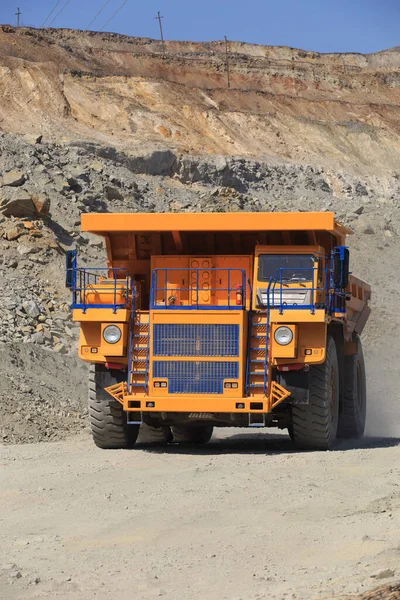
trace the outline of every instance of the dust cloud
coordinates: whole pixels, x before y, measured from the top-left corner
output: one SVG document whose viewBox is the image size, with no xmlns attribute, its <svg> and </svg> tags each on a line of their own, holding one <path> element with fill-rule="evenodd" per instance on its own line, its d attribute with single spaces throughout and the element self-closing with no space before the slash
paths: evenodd
<svg viewBox="0 0 400 600">
<path fill-rule="evenodd" d="M 367 346 L 364 350 L 366 363 L 367 383 L 367 414 L 366 435 L 373 437 L 399 438 L 400 442 L 400 367 L 396 358 L 398 354 L 395 352 L 389 357 L 382 353 L 378 353 Z"/>
</svg>

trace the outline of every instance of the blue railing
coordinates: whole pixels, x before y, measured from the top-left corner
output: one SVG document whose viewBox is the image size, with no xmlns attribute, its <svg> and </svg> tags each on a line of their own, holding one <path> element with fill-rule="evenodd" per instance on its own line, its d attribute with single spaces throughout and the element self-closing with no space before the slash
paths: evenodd
<svg viewBox="0 0 400 600">
<path fill-rule="evenodd" d="M 250 284 L 246 279 L 245 269 L 232 268 L 158 268 L 152 271 L 150 302 L 151 309 L 200 310 L 244 310 L 246 306 L 247 289 L 251 290 Z M 205 272 L 212 280 L 212 275 L 220 275 L 221 286 L 211 286 L 210 281 L 204 279 Z M 181 285 L 176 283 L 178 271 L 186 274 Z M 222 277 L 226 277 L 226 286 L 222 286 Z M 219 300 L 223 299 L 223 304 L 217 303 L 216 296 Z M 160 285 L 160 274 L 165 282 Z M 185 281 L 192 282 L 191 286 L 185 285 Z M 169 281 L 169 273 L 175 274 L 170 278 L 174 281 Z M 204 299 L 207 294 L 208 298 Z"/>
<path fill-rule="evenodd" d="M 67 281 L 72 293 L 71 309 L 81 309 L 84 313 L 89 308 L 111 308 L 115 313 L 117 309 L 125 309 L 130 307 L 132 296 L 134 289 L 133 282 L 126 269 L 118 268 L 103 268 L 99 267 L 89 268 L 76 267 L 76 263 L 67 269 Z"/>
<path fill-rule="evenodd" d="M 136 301 L 136 293 L 133 293 L 131 307 L 129 324 L 128 341 L 128 352 L 127 375 L 127 389 L 129 394 L 131 393 L 132 381 L 133 362 L 134 340 L 135 319 Z"/>
<path fill-rule="evenodd" d="M 250 308 L 248 312 L 248 319 L 247 326 L 248 324 L 247 345 L 246 367 L 245 376 L 245 392 L 248 396 L 249 388 L 249 384 L 251 361 L 250 363 L 251 345 L 252 330 L 253 320 L 253 290 L 249 279 L 248 283 L 250 290 Z"/>
<path fill-rule="evenodd" d="M 335 287 L 333 279 L 333 273 L 331 270 L 327 279 L 328 284 L 326 305 L 327 311 L 329 315 L 334 315 L 339 313 L 343 316 L 346 312 L 346 300 L 348 292 L 339 288 Z"/>
<path fill-rule="evenodd" d="M 257 290 L 257 301 L 258 307 L 265 307 L 269 310 L 278 309 L 279 313 L 283 314 L 284 310 L 309 310 L 313 315 L 316 309 L 325 309 L 330 316 L 338 313 L 342 315 L 346 313 L 346 291 L 335 286 L 333 278 L 333 267 L 327 258 L 325 269 L 321 270 L 317 267 L 311 268 L 300 268 L 295 271 L 303 275 L 304 285 L 299 284 L 299 278 L 291 280 L 285 276 L 285 272 L 289 271 L 293 272 L 293 268 L 279 268 L 275 277 L 271 277 L 266 288 Z M 313 285 L 316 277 L 324 281 L 324 285 L 318 286 Z M 295 288 L 293 283 L 298 284 Z"/>
<path fill-rule="evenodd" d="M 266 288 L 257 290 L 257 302 L 259 306 L 267 307 L 269 310 L 277 308 L 282 315 L 284 310 L 291 309 L 308 310 L 314 313 L 317 308 L 324 308 L 326 305 L 327 286 L 314 286 L 315 274 L 318 278 L 318 267 L 311 268 L 297 268 L 295 272 L 300 274 L 304 277 L 298 278 L 291 278 L 285 277 L 289 272 L 293 273 L 293 268 L 279 268 L 275 277 L 271 277 Z M 304 281 L 303 285 L 299 280 Z M 319 297 L 317 301 L 317 293 Z"/>
</svg>

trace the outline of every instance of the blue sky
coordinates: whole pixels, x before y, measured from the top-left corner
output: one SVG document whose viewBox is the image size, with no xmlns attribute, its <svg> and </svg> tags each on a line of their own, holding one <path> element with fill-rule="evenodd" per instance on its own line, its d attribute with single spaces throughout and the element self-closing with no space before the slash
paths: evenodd
<svg viewBox="0 0 400 600">
<path fill-rule="evenodd" d="M 229 39 L 271 45 L 283 45 L 322 52 L 372 52 L 400 45 L 400 0 L 199 0 L 128 0 L 118 15 L 111 21 L 106 30 L 137 36 L 158 37 L 158 24 L 155 19 L 158 9 L 164 16 L 163 24 L 166 39 L 204 41 L 222 39 L 225 34 Z M 13 0 L 0 0 L 0 23 L 16 23 L 15 13 L 18 5 L 22 12 L 22 24 L 40 27 L 58 0 Z M 84 29 L 107 0 L 70 0 L 65 9 L 51 26 Z M 90 28 L 98 31 L 125 0 L 111 0 L 100 16 Z M 61 0 L 49 21 L 53 18 L 68 0 Z"/>
</svg>

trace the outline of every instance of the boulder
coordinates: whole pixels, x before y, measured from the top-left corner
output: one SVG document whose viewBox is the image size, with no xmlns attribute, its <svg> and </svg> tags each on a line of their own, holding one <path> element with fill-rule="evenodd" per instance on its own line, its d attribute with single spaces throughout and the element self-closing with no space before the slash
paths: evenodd
<svg viewBox="0 0 400 600">
<path fill-rule="evenodd" d="M 0 210 L 3 215 L 9 217 L 16 217 L 20 218 L 24 217 L 33 219 L 36 213 L 36 209 L 31 197 L 25 190 L 10 190 L 9 192 L 0 194 Z"/>
<path fill-rule="evenodd" d="M 43 137 L 41 134 L 37 135 L 38 134 L 26 134 L 22 137 L 29 143 L 33 145 L 37 144 L 41 144 Z"/>
<path fill-rule="evenodd" d="M 45 338 L 42 332 L 36 332 L 31 336 L 31 340 L 35 343 L 41 345 L 43 345 L 45 342 Z"/>
<path fill-rule="evenodd" d="M 54 351 L 58 353 L 65 354 L 67 351 L 66 345 L 61 342 L 57 342 L 53 348 Z"/>
<path fill-rule="evenodd" d="M 24 232 L 24 231 L 19 225 L 19 224 L 12 223 L 7 227 L 6 227 L 3 233 L 3 237 L 9 241 L 17 240 Z"/>
<path fill-rule="evenodd" d="M 375 574 L 371 575 L 371 578 L 377 579 L 377 580 L 394 577 L 395 573 L 395 571 L 391 569 L 387 568 L 389 569 L 384 569 L 379 571 Z"/>
<path fill-rule="evenodd" d="M 375 216 L 369 216 L 363 213 L 357 220 L 354 226 L 355 230 L 359 233 L 367 235 L 375 235 L 377 228 L 381 226 L 380 219 Z"/>
<path fill-rule="evenodd" d="M 108 200 L 123 200 L 124 197 L 122 193 L 115 187 L 114 186 L 106 185 L 105 188 L 105 192 Z"/>
<path fill-rule="evenodd" d="M 40 312 L 40 310 L 37 304 L 34 300 L 31 300 L 23 302 L 22 306 L 25 313 L 29 316 L 33 318 L 35 318 L 39 316 Z"/>
<path fill-rule="evenodd" d="M 359 231 L 364 234 L 369 235 L 374 235 L 375 233 L 375 231 L 372 225 L 367 224 L 367 225 L 361 227 Z"/>
<path fill-rule="evenodd" d="M 50 199 L 46 197 L 42 198 L 36 195 L 32 195 L 32 201 L 34 205 L 37 216 L 44 217 L 48 215 L 49 215 L 50 209 Z"/>
<path fill-rule="evenodd" d="M 25 174 L 21 171 L 16 170 L 12 170 L 4 174 L 2 178 L 2 182 L 1 182 L 3 186 L 17 187 L 23 185 L 26 180 Z"/>
<path fill-rule="evenodd" d="M 89 165 L 89 169 L 101 174 L 103 172 L 104 168 L 101 162 L 97 161 L 95 161 Z"/>
<path fill-rule="evenodd" d="M 38 247 L 34 247 L 24 244 L 18 244 L 17 249 L 18 254 L 21 256 L 25 256 L 39 252 L 41 249 Z"/>
</svg>

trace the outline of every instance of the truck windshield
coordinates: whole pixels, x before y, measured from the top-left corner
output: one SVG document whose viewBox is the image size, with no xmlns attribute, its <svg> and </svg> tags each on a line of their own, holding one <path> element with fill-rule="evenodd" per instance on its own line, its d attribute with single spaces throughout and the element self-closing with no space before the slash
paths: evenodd
<svg viewBox="0 0 400 600">
<path fill-rule="evenodd" d="M 313 270 L 315 266 L 313 255 L 260 255 L 258 267 L 258 281 L 269 281 L 271 277 L 280 279 L 282 272 L 282 281 L 287 282 L 308 282 L 312 281 L 313 275 Z"/>
</svg>

